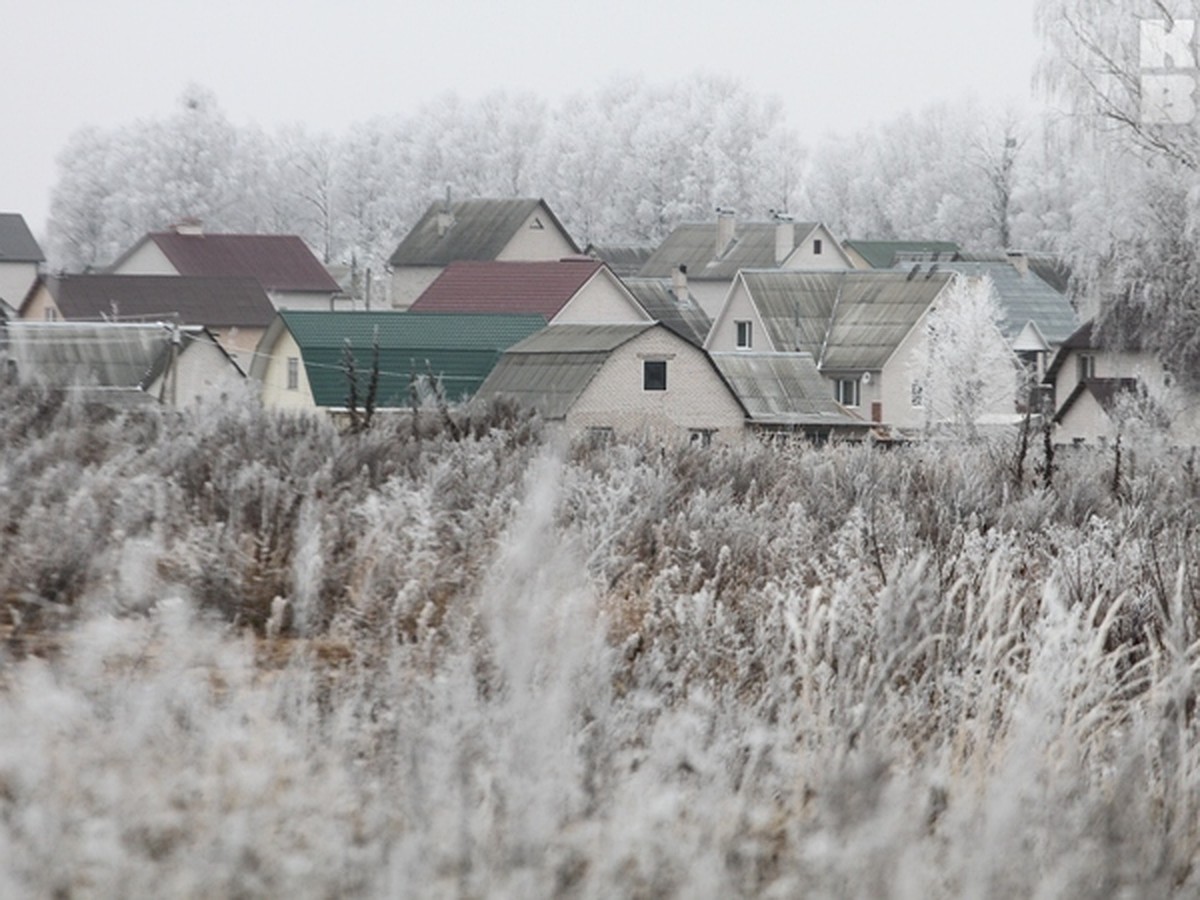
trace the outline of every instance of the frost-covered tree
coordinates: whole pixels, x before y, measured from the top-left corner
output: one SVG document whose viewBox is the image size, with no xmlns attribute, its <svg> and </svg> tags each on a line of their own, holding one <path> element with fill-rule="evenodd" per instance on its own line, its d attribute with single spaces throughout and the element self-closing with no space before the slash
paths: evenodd
<svg viewBox="0 0 1200 900">
<path fill-rule="evenodd" d="M 1000 330 L 1001 316 L 995 289 L 987 275 L 977 278 L 957 277 L 926 318 L 924 334 L 912 361 L 913 398 L 924 410 L 926 432 L 947 430 L 971 440 L 978 439 L 980 425 L 988 414 L 1005 414 L 1014 412 L 1018 392 L 1019 363 Z"/>
<path fill-rule="evenodd" d="M 1196 50 L 1192 20 L 1196 9 L 1150 0 L 1042 0 L 1037 15 L 1046 46 L 1039 73 L 1046 90 L 1068 111 L 1074 147 L 1085 147 L 1090 167 L 1105 174 L 1092 192 L 1077 194 L 1078 212 L 1062 235 L 1062 250 L 1070 257 L 1084 292 L 1098 303 L 1102 335 L 1114 346 L 1148 345 L 1160 351 L 1165 362 L 1185 381 L 1200 382 L 1200 134 L 1194 102 Z"/>
</svg>

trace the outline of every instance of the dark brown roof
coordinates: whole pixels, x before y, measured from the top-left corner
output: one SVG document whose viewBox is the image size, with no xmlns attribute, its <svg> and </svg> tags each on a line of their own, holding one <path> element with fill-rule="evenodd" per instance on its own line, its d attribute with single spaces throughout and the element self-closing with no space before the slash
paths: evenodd
<svg viewBox="0 0 1200 900">
<path fill-rule="evenodd" d="M 256 279 L 266 291 L 337 293 L 340 287 L 301 238 L 292 235 L 224 234 L 157 232 L 148 234 L 133 250 L 149 240 L 156 244 L 180 275 L 203 277 L 248 277 Z M 133 253 L 132 249 L 111 268 L 115 269 Z"/>
<path fill-rule="evenodd" d="M 447 203 L 439 202 L 432 204 L 395 250 L 389 261 L 393 267 L 418 266 L 445 266 L 455 261 L 491 261 L 495 259 L 529 218 L 539 211 L 547 220 L 543 224 L 557 228 L 567 239 L 575 253 L 579 249 L 549 207 L 540 199 L 518 198 L 514 199 L 474 199 Z M 449 213 L 449 228 L 439 229 L 439 214 Z"/>
<path fill-rule="evenodd" d="M 42 262 L 45 258 L 22 216 L 15 213 L 0 213 L 0 262 Z"/>
<path fill-rule="evenodd" d="M 251 278 L 203 278 L 172 276 L 82 274 L 44 278 L 43 280 L 63 318 L 69 320 L 130 320 L 175 316 L 182 324 L 222 327 L 266 328 L 274 318 L 275 309 L 259 283 Z"/>
<path fill-rule="evenodd" d="M 558 261 L 538 262 L 453 262 L 440 274 L 411 306 L 411 310 L 417 312 L 473 313 L 517 313 L 542 315 L 548 320 L 554 317 L 605 264 L 585 256 Z"/>
</svg>

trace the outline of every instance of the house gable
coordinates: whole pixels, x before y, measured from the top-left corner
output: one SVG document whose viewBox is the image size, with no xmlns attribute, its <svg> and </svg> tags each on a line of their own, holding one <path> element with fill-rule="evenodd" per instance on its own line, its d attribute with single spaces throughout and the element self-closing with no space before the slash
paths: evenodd
<svg viewBox="0 0 1200 900">
<path fill-rule="evenodd" d="M 776 352 L 795 348 L 777 346 L 769 329 L 765 327 L 764 322 L 752 300 L 744 277 L 740 273 L 731 286 L 727 298 L 704 343 L 705 350 L 733 351 L 746 349 Z M 750 321 L 751 343 L 749 348 L 739 347 L 737 341 L 737 325 L 739 321 Z"/>
<path fill-rule="evenodd" d="M 637 302 L 626 287 L 608 270 L 607 266 L 603 266 L 582 286 L 550 320 L 548 324 L 569 324 L 649 322 L 654 320 Z"/>
</svg>

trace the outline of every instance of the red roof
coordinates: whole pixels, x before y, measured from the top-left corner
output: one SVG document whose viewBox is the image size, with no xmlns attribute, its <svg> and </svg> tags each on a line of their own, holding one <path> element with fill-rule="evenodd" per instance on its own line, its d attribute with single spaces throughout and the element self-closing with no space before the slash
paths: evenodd
<svg viewBox="0 0 1200 900">
<path fill-rule="evenodd" d="M 306 291 L 326 293 L 337 293 L 340 287 L 304 242 L 295 235 L 197 234 L 158 232 L 147 235 L 156 244 L 179 273 L 184 276 L 227 277 L 254 277 L 267 291 Z"/>
<path fill-rule="evenodd" d="M 602 261 L 580 257 L 557 261 L 523 262 L 460 261 L 451 263 L 411 306 L 412 311 L 470 313 L 518 313 L 542 315 L 548 320 L 554 317 L 604 265 Z"/>
</svg>

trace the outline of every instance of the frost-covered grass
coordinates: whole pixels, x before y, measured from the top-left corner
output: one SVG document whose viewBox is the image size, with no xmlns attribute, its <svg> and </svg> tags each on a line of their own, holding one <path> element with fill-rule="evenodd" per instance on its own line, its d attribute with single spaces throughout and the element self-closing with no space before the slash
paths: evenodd
<svg viewBox="0 0 1200 900">
<path fill-rule="evenodd" d="M 0 896 L 1132 897 L 1197 894 L 1200 793 L 1196 708 L 1200 479 L 1188 459 L 1130 445 L 1115 484 L 1112 453 L 1060 455 L 1052 490 L 1013 481 L 1008 447 L 671 449 L 655 446 L 559 447 L 531 420 L 504 408 L 390 423 L 347 437 L 318 422 L 265 416 L 247 401 L 185 419 L 153 411 L 109 415 L 34 393 L 6 394 L 0 434 L 0 587 L 8 620 L 0 664 Z"/>
</svg>

